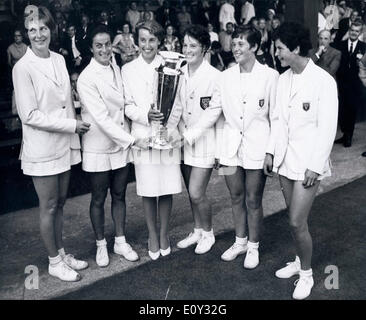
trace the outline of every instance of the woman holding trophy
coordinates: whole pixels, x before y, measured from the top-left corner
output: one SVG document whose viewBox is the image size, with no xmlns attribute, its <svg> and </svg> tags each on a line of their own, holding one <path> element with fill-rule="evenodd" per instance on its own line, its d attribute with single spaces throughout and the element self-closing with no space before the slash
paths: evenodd
<svg viewBox="0 0 366 320">
<path fill-rule="evenodd" d="M 176 245 L 180 248 L 185 248 L 196 243 L 195 254 L 203 254 L 209 251 L 215 242 L 212 226 L 212 210 L 211 205 L 205 194 L 215 161 L 215 141 L 216 137 L 215 124 L 221 113 L 220 109 L 208 109 L 213 92 L 216 80 L 221 73 L 211 65 L 203 58 L 210 47 L 210 36 L 206 29 L 198 25 L 194 25 L 185 30 L 183 50 L 187 63 L 182 69 L 184 75 L 174 106 L 175 110 L 182 110 L 179 125 L 179 131 L 185 137 L 184 152 L 184 163 L 181 168 L 185 183 L 189 193 L 194 222 L 194 231 Z M 201 131 L 194 140 L 190 139 L 192 132 L 196 133 Z M 203 132 L 201 128 L 207 128 Z"/>
<path fill-rule="evenodd" d="M 154 260 L 158 259 L 160 255 L 167 256 L 171 251 L 168 234 L 169 219 L 172 207 L 172 195 L 181 192 L 180 163 L 180 149 L 161 150 L 157 149 L 143 150 L 135 148 L 132 152 L 135 166 L 137 194 L 143 198 L 143 205 L 149 233 L 148 250 L 149 256 Z M 122 75 L 125 97 L 125 115 L 132 120 L 131 134 L 136 138 L 145 138 L 151 136 L 153 127 L 158 123 L 164 120 L 164 115 L 156 109 L 154 103 L 156 92 L 155 80 L 158 68 L 164 63 L 163 58 L 158 55 L 158 48 L 164 37 L 164 29 L 154 21 L 147 21 L 137 27 L 138 43 L 141 53 L 138 58 L 122 67 Z M 158 213 L 160 218 L 160 235 L 157 228 L 157 217 Z"/>
</svg>

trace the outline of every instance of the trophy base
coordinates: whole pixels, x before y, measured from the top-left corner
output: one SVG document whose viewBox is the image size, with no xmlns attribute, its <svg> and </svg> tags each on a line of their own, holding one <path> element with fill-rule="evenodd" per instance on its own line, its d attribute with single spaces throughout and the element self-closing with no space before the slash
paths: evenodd
<svg viewBox="0 0 366 320">
<path fill-rule="evenodd" d="M 150 142 L 149 147 L 153 149 L 160 150 L 168 150 L 173 149 L 173 146 L 169 143 L 163 144 L 155 142 Z"/>
</svg>

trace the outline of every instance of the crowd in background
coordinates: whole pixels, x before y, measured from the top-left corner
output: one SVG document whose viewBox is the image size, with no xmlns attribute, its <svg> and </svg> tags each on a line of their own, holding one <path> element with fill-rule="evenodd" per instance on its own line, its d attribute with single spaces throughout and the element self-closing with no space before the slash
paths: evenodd
<svg viewBox="0 0 366 320">
<path fill-rule="evenodd" d="M 221 72 L 236 63 L 231 50 L 232 35 L 238 25 L 251 25 L 261 33 L 262 37 L 261 45 L 256 53 L 257 61 L 276 69 L 281 73 L 285 72 L 275 54 L 273 34 L 285 19 L 285 1 L 279 0 L 255 1 L 251 0 L 191 1 L 187 0 L 169 1 L 120 1 L 121 12 L 117 13 L 107 2 L 80 0 L 54 0 L 52 1 L 14 1 L 13 10 L 18 16 L 18 20 L 22 21 L 22 11 L 28 3 L 45 4 L 52 13 L 57 26 L 50 48 L 64 56 L 69 74 L 75 79 L 90 61 L 91 55 L 88 41 L 91 30 L 99 24 L 107 25 L 113 36 L 113 60 L 120 67 L 138 57 L 139 51 L 136 39 L 136 26 L 148 20 L 156 20 L 165 30 L 165 36 L 160 46 L 160 50 L 182 52 L 182 36 L 187 27 L 193 24 L 200 24 L 208 29 L 211 40 L 211 47 L 205 58 Z M 357 65 L 352 69 L 353 77 L 358 79 L 358 62 L 364 53 L 363 43 L 366 39 L 365 21 L 366 17 L 366 1 L 325 0 L 318 16 L 319 46 L 309 53 L 313 60 L 337 78 L 340 94 L 341 104 L 345 100 L 343 92 L 351 92 L 352 96 L 364 97 L 363 88 L 355 92 L 354 87 L 341 90 L 348 76 L 341 69 L 341 54 L 327 58 L 332 49 L 341 51 L 342 42 L 349 41 L 351 25 L 358 25 L 357 36 L 359 44 L 355 53 Z M 9 70 L 16 62 L 26 51 L 27 41 L 23 36 L 23 27 L 21 21 L 13 31 L 14 41 L 7 49 Z M 346 116 L 352 128 L 356 112 L 354 110 L 351 120 Z M 12 111 L 16 113 L 14 98 Z M 352 139 L 348 139 L 346 146 L 350 145 Z M 332 48 L 324 55 L 328 47 Z M 352 100 L 351 104 L 359 103 Z"/>
</svg>

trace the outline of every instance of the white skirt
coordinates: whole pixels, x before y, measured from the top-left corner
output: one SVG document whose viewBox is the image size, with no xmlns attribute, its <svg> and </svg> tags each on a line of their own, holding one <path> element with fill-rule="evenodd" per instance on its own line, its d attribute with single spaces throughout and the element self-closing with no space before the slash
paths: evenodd
<svg viewBox="0 0 366 320">
<path fill-rule="evenodd" d="M 86 152 L 82 152 L 82 167 L 83 171 L 90 172 L 102 172 L 107 171 L 114 170 L 125 167 L 130 161 L 129 156 L 129 150 L 119 150 L 118 152 L 106 154 Z"/>
<path fill-rule="evenodd" d="M 182 189 L 181 183 L 180 160 L 180 150 L 176 149 L 171 150 L 166 150 L 162 151 L 156 150 L 133 150 L 133 159 L 135 165 L 136 187 L 137 195 L 145 197 L 156 197 L 165 195 L 181 193 Z"/>
<path fill-rule="evenodd" d="M 31 176 L 47 176 L 56 175 L 70 170 L 72 165 L 75 165 L 81 162 L 81 157 L 80 150 L 70 149 L 61 157 L 53 160 L 43 162 L 29 162 L 22 160 L 21 163 L 21 169 L 23 170 L 23 174 Z"/>
</svg>

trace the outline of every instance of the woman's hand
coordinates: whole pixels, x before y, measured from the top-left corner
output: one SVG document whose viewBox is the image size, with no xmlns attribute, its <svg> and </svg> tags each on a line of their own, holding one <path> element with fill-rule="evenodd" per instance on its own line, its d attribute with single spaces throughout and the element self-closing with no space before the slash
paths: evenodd
<svg viewBox="0 0 366 320">
<path fill-rule="evenodd" d="M 76 128 L 75 132 L 78 134 L 82 135 L 86 133 L 90 128 L 90 124 L 81 120 L 77 120 Z"/>
<path fill-rule="evenodd" d="M 184 144 L 184 137 L 177 132 L 175 131 L 173 131 L 171 135 L 169 137 L 169 141 L 173 148 L 181 148 Z"/>
<path fill-rule="evenodd" d="M 148 113 L 148 118 L 150 122 L 153 121 L 160 121 L 164 120 L 164 115 L 160 112 L 157 110 L 150 108 L 149 112 Z"/>
<path fill-rule="evenodd" d="M 146 150 L 149 149 L 150 139 L 151 138 L 137 138 L 132 145 L 134 147 Z"/>
<path fill-rule="evenodd" d="M 264 164 L 263 167 L 264 173 L 266 176 L 273 177 L 273 171 L 272 173 L 273 167 L 273 155 L 268 153 L 267 152 L 264 160 Z"/>
<path fill-rule="evenodd" d="M 313 186 L 317 180 L 317 179 L 319 176 L 319 174 L 312 171 L 308 169 L 307 169 L 305 173 L 305 178 L 302 184 L 304 184 L 303 185 L 305 189 L 309 188 Z"/>
</svg>

